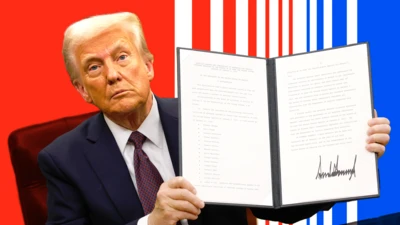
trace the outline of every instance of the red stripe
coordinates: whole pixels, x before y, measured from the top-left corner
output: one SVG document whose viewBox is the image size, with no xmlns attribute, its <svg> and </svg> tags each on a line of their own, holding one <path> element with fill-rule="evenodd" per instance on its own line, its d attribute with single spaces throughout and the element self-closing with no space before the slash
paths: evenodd
<svg viewBox="0 0 400 225">
<path fill-rule="evenodd" d="M 223 51 L 226 53 L 231 53 L 235 54 L 236 52 L 236 5 L 234 0 L 229 0 L 231 1 L 223 1 L 223 27 L 224 25 L 223 32 Z"/>
<path fill-rule="evenodd" d="M 265 4 L 266 6 L 265 15 L 266 13 L 266 25 L 265 29 L 266 33 L 265 38 L 266 39 L 265 42 L 266 47 L 265 56 L 267 58 L 269 58 L 269 54 L 270 38 L 270 12 L 269 8 L 270 8 L 269 0 L 266 0 Z"/>
<path fill-rule="evenodd" d="M 192 48 L 204 50 L 210 50 L 210 0 L 192 0 Z"/>
<path fill-rule="evenodd" d="M 283 4 L 282 0 L 279 0 L 279 56 L 282 56 L 283 33 Z"/>
<path fill-rule="evenodd" d="M 265 221 L 265 225 L 269 225 L 269 221 Z"/>
<path fill-rule="evenodd" d="M 293 0 L 289 0 L 289 55 L 293 54 Z"/>
<path fill-rule="evenodd" d="M 257 36 L 256 38 L 257 16 L 256 9 L 257 5 L 256 0 L 249 0 L 248 3 L 248 30 L 248 55 L 251 56 L 256 56 L 257 54 Z"/>
</svg>

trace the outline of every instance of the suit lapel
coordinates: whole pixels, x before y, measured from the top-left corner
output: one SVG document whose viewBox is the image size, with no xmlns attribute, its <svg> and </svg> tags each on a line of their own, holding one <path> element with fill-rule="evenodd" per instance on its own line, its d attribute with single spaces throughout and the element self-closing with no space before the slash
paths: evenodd
<svg viewBox="0 0 400 225">
<path fill-rule="evenodd" d="M 103 114 L 96 115 L 93 122 L 89 125 L 87 139 L 94 143 L 84 150 L 87 159 L 94 170 L 120 215 L 126 223 L 134 218 L 138 218 L 144 215 L 143 210 L 136 192 L 126 164 L 120 152 L 115 140 L 104 119 Z"/>
<path fill-rule="evenodd" d="M 178 103 L 177 99 L 165 99 L 156 97 L 157 102 L 159 111 L 160 118 L 164 132 L 170 155 L 173 164 L 175 175 L 177 176 L 181 175 L 180 171 L 179 150 L 179 134 L 178 128 L 179 124 L 178 117 Z"/>
</svg>

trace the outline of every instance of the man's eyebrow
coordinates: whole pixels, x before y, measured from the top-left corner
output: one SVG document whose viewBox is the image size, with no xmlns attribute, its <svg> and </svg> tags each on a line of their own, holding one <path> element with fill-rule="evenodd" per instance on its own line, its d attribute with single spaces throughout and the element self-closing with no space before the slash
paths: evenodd
<svg viewBox="0 0 400 225">
<path fill-rule="evenodd" d="M 111 55 L 115 54 L 118 51 L 122 49 L 127 49 L 128 45 L 125 41 L 119 41 L 115 43 L 114 43 L 108 51 Z M 93 61 L 99 61 L 103 60 L 99 57 L 98 58 L 98 54 L 88 54 L 83 57 L 82 61 L 83 63 L 81 64 L 85 66 L 89 63 Z"/>
<path fill-rule="evenodd" d="M 86 67 L 88 63 L 89 64 L 91 62 L 96 61 L 100 61 L 101 59 L 95 54 L 88 54 L 84 56 L 82 62 L 83 62 L 82 65 Z"/>
<path fill-rule="evenodd" d="M 127 49 L 128 47 L 128 43 L 125 42 L 127 41 L 120 40 L 118 41 L 112 45 L 113 46 L 109 49 L 111 50 L 109 51 L 111 55 L 116 54 L 114 53 L 122 49 Z"/>
</svg>

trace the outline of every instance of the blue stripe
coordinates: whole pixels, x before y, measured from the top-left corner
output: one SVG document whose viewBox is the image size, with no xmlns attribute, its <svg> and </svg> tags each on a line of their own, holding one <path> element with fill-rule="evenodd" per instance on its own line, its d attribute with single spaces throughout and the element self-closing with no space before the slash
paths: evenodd
<svg viewBox="0 0 400 225">
<path fill-rule="evenodd" d="M 307 0 L 307 52 L 311 51 L 310 50 L 310 0 Z"/>
<path fill-rule="evenodd" d="M 332 2 L 332 47 L 342 46 L 347 44 L 347 4 L 346 0 L 335 0 L 333 1 Z"/>
<path fill-rule="evenodd" d="M 324 49 L 324 41 L 323 43 L 324 37 L 324 9 L 324 0 L 317 0 L 317 49 L 319 50 Z"/>
<path fill-rule="evenodd" d="M 390 119 L 392 130 L 390 134 L 391 138 L 389 143 L 386 147 L 386 152 L 379 160 L 381 197 L 375 199 L 363 200 L 359 201 L 358 219 L 362 219 L 373 218 L 393 213 L 400 212 L 400 181 L 399 177 L 400 165 L 400 133 L 398 124 L 400 124 L 400 115 L 399 111 L 400 95 L 399 89 L 400 79 L 398 66 L 400 47 L 399 42 L 400 32 L 398 28 L 400 1 L 396 0 L 390 0 L 379 3 L 372 0 L 358 0 L 358 41 L 363 42 L 368 41 L 370 45 L 370 51 L 373 87 L 374 105 L 379 115 Z"/>
<path fill-rule="evenodd" d="M 322 211 L 320 212 L 318 212 L 317 215 L 317 225 L 324 225 L 324 216 Z"/>
<path fill-rule="evenodd" d="M 347 207 L 346 203 L 336 203 L 332 210 L 332 225 L 337 225 L 346 224 L 347 222 Z"/>
</svg>

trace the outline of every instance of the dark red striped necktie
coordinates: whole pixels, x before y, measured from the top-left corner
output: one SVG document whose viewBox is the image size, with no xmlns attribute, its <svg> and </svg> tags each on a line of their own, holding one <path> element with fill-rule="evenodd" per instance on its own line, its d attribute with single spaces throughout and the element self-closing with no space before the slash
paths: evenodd
<svg viewBox="0 0 400 225">
<path fill-rule="evenodd" d="M 134 153 L 134 166 L 137 188 L 138 193 L 145 215 L 151 213 L 154 208 L 156 200 L 157 193 L 163 180 L 160 174 L 156 168 L 152 163 L 144 151 L 143 152 L 142 146 L 146 138 L 144 135 L 137 131 L 135 131 L 130 135 L 129 141 L 134 144 L 135 148 Z"/>
</svg>

